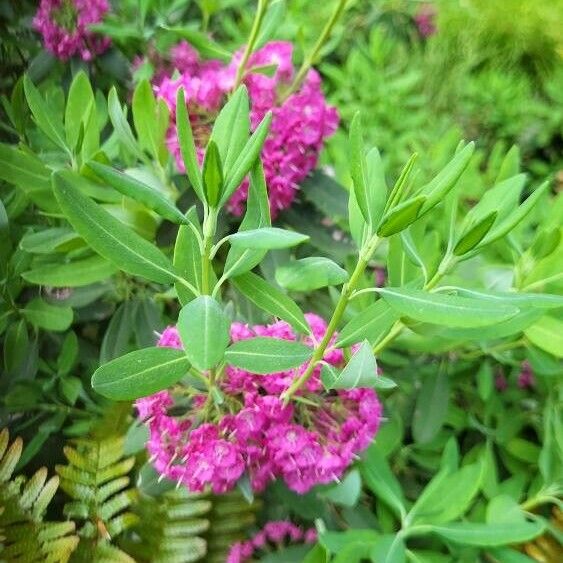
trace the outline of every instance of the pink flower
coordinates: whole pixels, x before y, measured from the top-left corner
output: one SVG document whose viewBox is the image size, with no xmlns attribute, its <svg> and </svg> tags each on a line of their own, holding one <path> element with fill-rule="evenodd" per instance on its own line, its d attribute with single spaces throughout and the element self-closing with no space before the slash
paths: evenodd
<svg viewBox="0 0 563 563">
<path fill-rule="evenodd" d="M 535 385 L 535 379 L 531 364 L 527 361 L 524 361 L 521 366 L 521 371 L 518 377 L 517 383 L 519 388 L 524 389 L 532 387 Z"/>
<path fill-rule="evenodd" d="M 102 21 L 103 17 L 109 10 L 109 4 L 107 0 L 41 0 L 38 10 L 33 20 L 33 27 L 42 35 L 45 48 L 62 60 L 66 60 L 71 57 L 77 55 L 86 61 L 90 61 L 94 56 L 101 53 L 107 49 L 110 43 L 110 39 L 90 30 L 88 26 Z"/>
<path fill-rule="evenodd" d="M 160 474 L 185 485 L 191 491 L 211 490 L 218 494 L 233 488 L 242 475 L 246 472 L 255 491 L 261 491 L 273 480 L 282 478 L 289 488 L 299 493 L 305 493 L 315 485 L 329 483 L 341 477 L 357 454 L 370 444 L 379 427 L 382 413 L 381 405 L 373 389 L 342 390 L 323 396 L 319 373 L 315 371 L 308 385 L 302 391 L 315 406 L 296 401 L 284 406 L 280 396 L 305 369 L 305 365 L 297 369 L 266 375 L 259 375 L 231 367 L 227 368 L 218 383 L 224 396 L 224 412 L 218 412 L 218 405 L 213 405 L 206 393 L 179 393 L 178 399 L 168 390 L 136 401 L 136 407 L 140 417 L 149 428 L 148 449 L 152 463 Z M 248 326 L 240 323 L 231 324 L 231 337 L 233 341 L 261 336 L 297 340 L 298 336 L 287 323 L 280 321 L 267 325 Z M 327 326 L 324 320 L 313 314 L 307 314 L 306 318 L 311 328 L 312 337 L 302 338 L 303 343 L 313 346 L 325 336 Z M 169 326 L 160 337 L 159 346 L 181 347 L 177 329 Z M 336 365 L 344 363 L 341 351 L 328 348 L 323 361 Z M 242 549 L 248 550 L 248 545 L 242 544 L 233 553 L 233 558 Z M 264 529 L 270 541 L 275 536 Z M 173 416 L 174 409 L 184 414 Z M 293 531 L 290 536 L 297 537 Z"/>
<path fill-rule="evenodd" d="M 422 4 L 418 10 L 414 18 L 417 27 L 420 34 L 423 38 L 427 38 L 436 33 L 436 25 L 435 21 L 436 15 L 436 8 L 431 4 Z"/>
<path fill-rule="evenodd" d="M 272 216 L 289 207 L 295 198 L 299 185 L 317 164 L 318 156 L 324 145 L 324 140 L 337 129 L 339 118 L 336 109 L 327 105 L 322 93 L 320 76 L 313 69 L 309 72 L 301 88 L 281 103 L 277 100 L 283 90 L 289 87 L 294 74 L 291 42 L 270 42 L 250 57 L 244 81 L 248 89 L 251 105 L 251 130 L 255 129 L 268 111 L 272 111 L 273 117 L 270 132 L 262 150 L 262 157 L 268 189 Z M 201 150 L 206 144 L 212 123 L 235 83 L 236 73 L 242 57 L 242 50 L 237 52 L 229 64 L 224 66 L 218 61 L 202 62 L 184 46 L 176 46 L 173 56 L 177 68 L 182 73 L 175 79 L 168 77 L 155 83 L 155 92 L 170 106 L 171 114 L 175 115 L 176 93 L 180 86 L 184 89 L 195 139 Z M 239 216 L 243 214 L 248 193 L 248 181 L 244 180 L 229 202 L 228 207 L 233 214 Z M 185 171 L 174 123 L 168 133 L 167 142 L 169 149 L 175 157 L 179 171 Z M 277 68 L 271 77 L 252 70 L 273 65 Z M 203 156 L 202 149 L 200 155 L 200 163 Z"/>
</svg>

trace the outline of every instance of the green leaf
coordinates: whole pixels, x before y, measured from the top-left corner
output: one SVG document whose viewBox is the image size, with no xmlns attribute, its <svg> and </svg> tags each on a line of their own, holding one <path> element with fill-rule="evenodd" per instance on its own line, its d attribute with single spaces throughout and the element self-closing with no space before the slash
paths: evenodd
<svg viewBox="0 0 563 563">
<path fill-rule="evenodd" d="M 132 108 L 133 120 L 139 141 L 140 146 L 157 160 L 159 160 L 159 146 L 157 116 L 157 103 L 151 86 L 148 80 L 142 79 L 137 85 L 133 93 L 132 102 Z"/>
<path fill-rule="evenodd" d="M 370 553 L 372 563 L 406 563 L 406 550 L 404 541 L 400 535 L 396 534 L 392 535 L 383 535 L 376 543 Z"/>
<path fill-rule="evenodd" d="M 498 211 L 493 211 L 478 222 L 461 235 L 453 250 L 454 255 L 461 256 L 476 247 L 483 239 L 487 235 L 498 216 Z"/>
<path fill-rule="evenodd" d="M 444 524 L 457 519 L 466 512 L 480 489 L 483 469 L 481 463 L 467 465 L 456 471 L 452 472 L 442 469 L 430 482 L 421 494 L 407 517 L 413 525 L 424 524 Z"/>
<path fill-rule="evenodd" d="M 36 157 L 32 154 L 26 153 L 12 146 L 0 143 L 0 179 L 21 188 L 27 194 L 38 191 L 50 191 L 50 170 Z"/>
<path fill-rule="evenodd" d="M 207 147 L 203 164 L 203 183 L 208 204 L 215 209 L 223 188 L 223 172 L 221 158 L 216 143 L 212 140 L 210 140 Z"/>
<path fill-rule="evenodd" d="M 542 310 L 554 309 L 563 307 L 563 296 L 553 294 L 539 293 L 517 292 L 513 291 L 509 292 L 505 291 L 504 292 L 480 290 L 468 289 L 460 287 L 451 287 L 458 295 L 483 300 L 489 300 L 512 305 L 522 309 L 530 308 Z"/>
<path fill-rule="evenodd" d="M 121 142 L 131 154 L 136 156 L 141 160 L 145 160 L 145 157 L 139 147 L 128 122 L 123 112 L 115 87 L 112 87 L 109 93 L 108 100 L 108 111 L 109 117 L 114 128 L 115 133 Z"/>
<path fill-rule="evenodd" d="M 118 401 L 131 400 L 150 395 L 166 388 L 174 384 L 187 374 L 190 364 L 184 352 L 176 349 L 163 347 L 152 347 L 138 350 L 116 359 L 98 368 L 92 377 L 92 388 L 105 397 Z"/>
<path fill-rule="evenodd" d="M 232 53 L 224 49 L 221 45 L 210 38 L 209 34 L 198 31 L 190 27 L 180 26 L 169 27 L 165 25 L 161 25 L 160 27 L 176 35 L 181 38 L 186 39 L 204 58 L 218 58 L 224 61 L 230 61 L 232 57 Z"/>
<path fill-rule="evenodd" d="M 38 254 L 50 254 L 56 252 L 63 246 L 70 242 L 79 240 L 78 235 L 72 229 L 61 227 L 54 227 L 35 232 L 29 231 L 21 238 L 19 247 L 28 252 Z"/>
<path fill-rule="evenodd" d="M 339 505 L 351 507 L 356 505 L 360 497 L 362 486 L 360 474 L 358 470 L 354 468 L 348 472 L 342 481 L 332 487 L 327 491 L 321 493 L 323 497 Z"/>
<path fill-rule="evenodd" d="M 405 201 L 394 207 L 387 212 L 383 218 L 377 230 L 377 234 L 382 237 L 388 237 L 404 229 L 417 220 L 421 212 L 421 209 L 426 200 L 426 196 L 419 195 L 411 199 Z"/>
<path fill-rule="evenodd" d="M 214 124 L 210 139 L 217 147 L 226 177 L 230 176 L 234 164 L 245 147 L 250 132 L 249 100 L 246 86 L 240 85 L 221 110 Z"/>
<path fill-rule="evenodd" d="M 227 201 L 251 169 L 259 157 L 263 145 L 268 134 L 272 118 L 272 113 L 268 112 L 253 133 L 237 157 L 230 170 L 225 172 L 225 188 L 218 206 L 223 206 Z"/>
<path fill-rule="evenodd" d="M 350 129 L 351 160 L 350 165 L 350 172 L 353 182 L 353 187 L 356 201 L 367 224 L 373 228 L 379 221 L 384 208 L 387 195 L 387 189 L 383 166 L 379 152 L 376 148 L 372 148 L 366 156 L 364 150 L 359 114 L 357 112 L 352 121 Z"/>
<path fill-rule="evenodd" d="M 176 224 L 187 224 L 188 220 L 184 216 L 170 201 L 153 188 L 129 175 L 97 162 L 91 161 L 88 166 L 99 178 L 106 182 L 122 194 L 135 200 L 152 210 L 162 217 Z"/>
<path fill-rule="evenodd" d="M 275 37 L 278 30 L 283 22 L 286 11 L 286 4 L 285 0 L 274 0 L 269 3 L 268 9 L 264 17 L 257 40 L 256 39 L 255 49 L 259 49 L 266 43 L 274 37 Z"/>
<path fill-rule="evenodd" d="M 20 320 L 10 325 L 6 331 L 3 344 L 4 360 L 4 366 L 7 374 L 15 374 L 24 362 L 29 352 L 29 338 L 26 323 L 22 318 Z"/>
<path fill-rule="evenodd" d="M 202 267 L 202 263 L 199 239 L 194 231 L 194 227 L 201 235 L 201 229 L 196 209 L 194 205 L 186 214 L 186 220 L 192 223 L 193 228 L 186 225 L 181 225 L 178 231 L 175 244 L 173 264 L 181 277 L 189 282 L 197 290 L 201 291 Z M 180 283 L 176 281 L 175 286 L 178 297 L 182 305 L 186 305 L 190 301 L 197 296 L 191 290 Z"/>
<path fill-rule="evenodd" d="M 249 192 L 245 216 L 239 228 L 239 232 L 258 228 L 267 227 L 271 226 L 269 203 L 263 169 L 259 158 L 251 170 Z M 227 278 L 239 275 L 253 269 L 264 257 L 267 251 L 261 250 L 242 249 L 231 247 L 228 253 L 224 269 L 224 277 Z"/>
<path fill-rule="evenodd" d="M 501 164 L 495 183 L 498 183 L 519 173 L 520 169 L 520 151 L 518 145 L 513 145 L 510 149 L 506 154 Z"/>
<path fill-rule="evenodd" d="M 535 345 L 539 348 L 559 358 L 563 358 L 563 322 L 558 318 L 546 315 L 529 327 L 524 332 L 525 336 Z"/>
<path fill-rule="evenodd" d="M 31 323 L 37 327 L 52 331 L 65 331 L 72 324 L 73 316 L 73 312 L 70 307 L 56 306 L 48 303 L 39 298 L 35 298 L 27 304 L 25 308 L 21 310 L 22 315 Z"/>
<path fill-rule="evenodd" d="M 266 312 L 287 322 L 299 333 L 309 334 L 311 330 L 307 322 L 303 313 L 295 302 L 289 297 L 257 275 L 251 272 L 232 278 L 231 282 L 244 296 Z"/>
<path fill-rule="evenodd" d="M 27 75 L 25 75 L 23 84 L 27 101 L 34 118 L 39 128 L 59 147 L 65 151 L 70 155 L 70 151 L 65 139 L 63 124 L 57 118 L 55 112 L 50 109 L 35 86 L 31 81 Z"/>
<path fill-rule="evenodd" d="M 101 343 L 99 361 L 100 365 L 106 363 L 127 353 L 131 350 L 135 324 L 135 316 L 137 305 L 136 301 L 127 300 L 120 304 L 114 312 L 106 329 Z"/>
<path fill-rule="evenodd" d="M 378 290 L 382 297 L 393 308 L 402 315 L 418 321 L 426 322 L 445 326 L 470 328 L 491 325 L 511 318 L 519 313 L 519 309 L 511 305 L 506 305 L 488 300 L 481 300 L 462 297 L 424 292 L 426 291 L 401 288 L 386 288 Z"/>
<path fill-rule="evenodd" d="M 201 201 L 205 201 L 202 178 L 198 160 L 197 153 L 185 100 L 184 89 L 179 87 L 177 94 L 176 117 L 177 131 L 178 139 L 182 156 L 188 178 L 196 194 Z"/>
<path fill-rule="evenodd" d="M 278 284 L 290 290 L 303 291 L 309 291 L 328 286 L 344 284 L 348 279 L 348 273 L 334 262 L 332 260 L 322 257 L 310 257 L 290 262 L 289 264 L 279 267 L 276 271 L 275 277 Z"/>
<path fill-rule="evenodd" d="M 482 548 L 500 546 L 516 543 L 523 543 L 532 540 L 543 532 L 545 528 L 545 524 L 538 520 L 533 522 L 511 523 L 500 523 L 502 524 L 490 523 L 485 524 L 468 522 L 460 523 L 456 523 L 440 526 L 432 526 L 432 532 L 447 540 L 464 545 L 470 545 Z"/>
<path fill-rule="evenodd" d="M 298 342 L 266 337 L 259 337 L 237 341 L 226 350 L 225 357 L 226 363 L 255 374 L 269 374 L 288 370 L 300 366 L 312 356 L 312 349 L 305 345 Z"/>
<path fill-rule="evenodd" d="M 452 159 L 437 175 L 434 179 L 420 189 L 418 195 L 426 196 L 426 200 L 420 209 L 420 215 L 424 214 L 442 201 L 447 194 L 455 185 L 467 167 L 473 155 L 475 146 L 473 142 L 470 142 L 452 158 Z"/>
<path fill-rule="evenodd" d="M 360 313 L 354 316 L 352 320 L 346 324 L 340 332 L 335 345 L 338 348 L 343 348 L 351 345 L 366 339 L 373 345 L 384 335 L 388 332 L 395 322 L 399 319 L 400 315 L 383 300 L 379 300 Z"/>
<path fill-rule="evenodd" d="M 387 462 L 377 449 L 377 445 L 373 444 L 367 450 L 364 458 L 360 463 L 360 469 L 364 482 L 378 498 L 382 500 L 400 517 L 406 516 L 406 503 L 399 483 L 391 471 Z"/>
<path fill-rule="evenodd" d="M 229 236 L 229 241 L 232 246 L 253 249 L 258 249 L 265 250 L 287 248 L 295 246 L 308 240 L 309 236 L 293 231 L 272 227 L 263 227 L 265 228 L 253 229 L 239 232 Z"/>
<path fill-rule="evenodd" d="M 334 373 L 323 369 L 322 376 L 323 383 L 327 389 L 350 389 L 362 387 L 373 387 L 377 377 L 377 367 L 375 358 L 368 342 L 364 341 L 360 347 L 355 353 L 347 364 L 337 376 L 333 378 Z"/>
<path fill-rule="evenodd" d="M 445 369 L 438 369 L 425 376 L 422 386 L 418 394 L 413 415 L 412 430 L 414 440 L 418 443 L 423 444 L 431 442 L 436 436 L 440 430 L 445 420 L 448 411 L 450 390 L 448 376 Z"/>
<path fill-rule="evenodd" d="M 195 367 L 201 370 L 205 370 L 213 368 L 222 360 L 228 345 L 230 337 L 229 331 L 230 325 L 229 321 L 218 302 L 209 296 L 204 295 L 198 297 L 183 307 L 179 315 L 177 327 L 188 358 Z"/>
<path fill-rule="evenodd" d="M 75 76 L 70 86 L 65 111 L 65 117 L 64 124 L 68 146 L 75 148 L 77 145 L 81 125 L 85 126 L 85 123 L 88 119 L 89 114 L 93 109 L 95 112 L 95 103 L 94 94 L 88 78 L 84 71 L 80 70 Z"/>
<path fill-rule="evenodd" d="M 111 263 L 100 256 L 93 256 L 88 258 L 78 260 L 66 263 L 52 264 L 41 266 L 25 272 L 21 274 L 22 278 L 29 282 L 39 285 L 43 285 L 55 287 L 79 287 L 105 280 L 115 274 L 119 270 L 118 266 Z"/>
<path fill-rule="evenodd" d="M 160 283 L 169 283 L 174 281 L 177 276 L 168 258 L 156 247 L 123 225 L 106 211 L 73 187 L 73 175 L 68 171 L 61 171 L 53 174 L 53 189 L 63 212 L 73 227 L 95 251 L 124 271 Z"/>
</svg>

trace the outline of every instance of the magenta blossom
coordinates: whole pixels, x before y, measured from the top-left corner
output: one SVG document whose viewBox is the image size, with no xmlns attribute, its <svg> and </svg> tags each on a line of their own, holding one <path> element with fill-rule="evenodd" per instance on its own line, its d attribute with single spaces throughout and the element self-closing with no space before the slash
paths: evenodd
<svg viewBox="0 0 563 563">
<path fill-rule="evenodd" d="M 414 17 L 416 25 L 420 34 L 423 38 L 427 38 L 435 34 L 437 29 L 435 21 L 436 17 L 436 8 L 431 4 L 423 4 L 419 9 Z"/>
<path fill-rule="evenodd" d="M 283 99 L 283 91 L 289 87 L 294 74 L 291 43 L 278 41 L 269 43 L 250 57 L 243 83 L 247 86 L 251 104 L 251 130 L 255 129 L 268 111 L 272 111 L 273 117 L 270 132 L 263 147 L 261 156 L 264 167 L 272 216 L 289 207 L 295 198 L 299 185 L 316 165 L 326 138 L 335 132 L 339 119 L 336 109 L 327 104 L 321 89 L 321 79 L 316 71 L 310 70 L 304 82 L 296 92 Z M 213 121 L 235 85 L 236 73 L 242 58 L 242 51 L 236 52 L 228 66 L 216 60 L 202 62 L 188 46 L 180 44 L 173 49 L 172 57 L 175 68 L 180 73 L 177 77 L 169 76 L 155 82 L 155 90 L 158 96 L 166 101 L 171 110 L 171 116 L 175 114 L 176 94 L 180 86 L 184 89 L 195 139 L 199 149 L 199 158 L 203 159 L 203 149 L 208 139 Z M 248 183 L 246 179 L 232 197 L 228 205 L 229 210 L 236 216 L 242 215 L 248 194 Z M 173 123 L 168 133 L 167 143 L 180 171 L 185 170 L 178 143 L 176 127 Z M 274 66 L 276 72 L 271 76 L 252 70 Z"/>
<path fill-rule="evenodd" d="M 38 10 L 33 20 L 33 27 L 42 35 L 45 48 L 60 59 L 66 60 L 73 56 L 78 55 L 85 61 L 89 61 L 96 55 L 101 53 L 107 49 L 110 43 L 110 39 L 90 30 L 88 26 L 102 21 L 103 17 L 109 10 L 109 4 L 107 0 L 41 0 Z"/>
<path fill-rule="evenodd" d="M 223 493 L 233 488 L 242 475 L 246 472 L 255 491 L 262 491 L 271 480 L 283 479 L 289 488 L 299 493 L 305 493 L 317 484 L 326 484 L 340 478 L 358 454 L 370 444 L 379 427 L 382 409 L 375 391 L 370 388 L 343 390 L 324 394 L 318 368 L 300 394 L 305 400 L 284 405 L 280 396 L 305 369 L 305 364 L 297 369 L 266 375 L 257 375 L 228 365 L 219 382 L 224 401 L 219 406 L 205 393 L 185 388 L 162 392 L 136 401 L 139 416 L 149 428 L 148 450 L 157 472 L 195 492 L 209 488 L 216 493 Z M 297 340 L 298 336 L 286 322 L 278 322 L 268 325 L 249 326 L 235 322 L 231 328 L 231 340 L 235 341 L 261 336 Z M 311 347 L 325 335 L 326 327 L 324 320 L 313 314 L 306 314 L 313 335 L 302 340 Z M 161 335 L 159 346 L 181 347 L 176 329 L 170 326 Z M 329 346 L 323 361 L 336 366 L 343 365 L 343 352 Z"/>
<path fill-rule="evenodd" d="M 305 530 L 289 521 L 281 520 L 283 521 L 271 521 L 265 524 L 262 530 L 253 535 L 250 539 L 244 542 L 237 542 L 231 548 L 227 557 L 226 563 L 243 563 L 250 560 L 254 554 L 273 544 L 277 548 L 287 544 L 304 543 L 308 544 L 316 542 L 317 537 L 317 532 L 313 527 Z"/>
</svg>

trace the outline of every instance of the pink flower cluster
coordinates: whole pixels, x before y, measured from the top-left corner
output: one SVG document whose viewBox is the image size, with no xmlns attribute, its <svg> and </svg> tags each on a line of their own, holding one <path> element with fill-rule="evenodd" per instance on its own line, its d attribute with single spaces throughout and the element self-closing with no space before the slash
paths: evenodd
<svg viewBox="0 0 563 563">
<path fill-rule="evenodd" d="M 519 374 L 516 381 L 517 385 L 520 389 L 530 389 L 535 386 L 536 382 L 532 366 L 526 359 L 521 365 Z M 499 369 L 495 378 L 495 387 L 498 391 L 503 392 L 507 390 L 509 386 L 508 381 L 501 367 Z"/>
<path fill-rule="evenodd" d="M 316 71 L 310 70 L 299 90 L 280 102 L 283 90 L 289 87 L 294 74 L 291 42 L 270 42 L 252 55 L 247 64 L 248 71 L 243 80 L 248 89 L 251 105 L 251 130 L 256 127 L 268 111 L 272 111 L 273 117 L 270 133 L 261 152 L 269 194 L 272 216 L 291 205 L 300 184 L 316 165 L 325 140 L 336 130 L 339 120 L 337 110 L 327 104 L 321 89 L 321 79 Z M 155 81 L 155 90 L 158 96 L 165 100 L 174 116 L 177 91 L 180 87 L 184 89 L 195 139 L 200 149 L 206 144 L 213 121 L 229 93 L 234 88 L 237 71 L 242 59 L 242 50 L 236 53 L 229 64 L 225 65 L 218 60 L 202 61 L 194 50 L 183 42 L 174 48 L 172 58 L 179 76 L 168 76 Z M 248 183 L 245 179 L 229 203 L 229 210 L 236 216 L 242 215 L 248 192 Z M 168 134 L 167 143 L 181 171 L 185 170 L 179 147 L 175 126 L 173 123 Z M 270 76 L 253 69 L 265 68 L 274 66 L 276 71 Z"/>
<path fill-rule="evenodd" d="M 414 18 L 416 25 L 421 36 L 426 39 L 436 33 L 436 8 L 431 4 L 423 4 L 418 10 Z"/>
<path fill-rule="evenodd" d="M 306 385 L 307 401 L 294 401 L 285 406 L 279 396 L 304 369 L 305 365 L 298 369 L 263 376 L 228 366 L 219 382 L 224 398 L 220 413 L 208 395 L 197 392 L 188 396 L 185 389 L 173 394 L 167 390 L 139 400 L 135 404 L 140 417 L 148 426 L 150 435 L 147 447 L 156 470 L 168 478 L 184 485 L 193 491 L 201 491 L 210 486 L 215 493 L 223 493 L 233 488 L 245 471 L 255 491 L 262 491 L 270 481 L 280 478 L 294 491 L 303 494 L 318 484 L 329 483 L 341 477 L 356 456 L 370 444 L 379 427 L 382 410 L 375 391 L 370 388 L 343 390 L 324 394 L 318 368 Z M 285 321 L 268 325 L 249 326 L 235 322 L 231 328 L 232 341 L 261 336 L 297 340 L 297 335 Z M 304 340 L 310 345 L 322 338 L 326 331 L 325 321 L 314 314 L 306 314 L 313 335 Z M 181 347 L 176 329 L 169 326 L 161 335 L 159 346 Z M 329 347 L 323 361 L 339 366 L 343 363 L 342 351 Z M 168 413 L 171 408 L 184 414 L 175 417 Z"/>
<path fill-rule="evenodd" d="M 96 55 L 101 53 L 107 49 L 111 40 L 94 32 L 89 29 L 89 25 L 101 22 L 102 18 L 109 10 L 109 4 L 107 0 L 41 0 L 38 10 L 33 20 L 33 26 L 43 37 L 44 46 L 58 58 L 65 60 L 78 54 L 84 61 L 89 61 Z"/>
<path fill-rule="evenodd" d="M 269 521 L 263 528 L 248 540 L 244 542 L 237 542 L 231 548 L 227 557 L 226 563 L 243 563 L 250 560 L 256 551 L 260 551 L 265 547 L 272 543 L 277 549 L 284 545 L 296 543 L 303 543 L 310 544 L 316 542 L 317 534 L 315 528 L 310 528 L 305 531 L 291 522 L 283 521 Z"/>
</svg>

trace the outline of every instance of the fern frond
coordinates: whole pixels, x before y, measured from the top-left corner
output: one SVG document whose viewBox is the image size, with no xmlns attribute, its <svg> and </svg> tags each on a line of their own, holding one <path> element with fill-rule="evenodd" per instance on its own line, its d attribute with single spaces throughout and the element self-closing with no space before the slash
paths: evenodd
<svg viewBox="0 0 563 563">
<path fill-rule="evenodd" d="M 5 429 L 0 432 L 0 560 L 14 562 L 35 562 L 60 563 L 68 561 L 78 544 L 79 538 L 74 534 L 75 526 L 73 522 L 43 522 L 43 516 L 59 485 L 59 478 L 55 476 L 49 479 L 47 469 L 42 467 L 29 480 L 22 476 L 12 477 L 22 452 L 22 439 L 16 438 L 9 447 L 9 432 Z"/>
<path fill-rule="evenodd" d="M 66 446 L 63 451 L 69 465 L 56 465 L 56 470 L 61 480 L 61 487 L 73 500 L 65 504 L 64 512 L 67 516 L 83 522 L 79 530 L 81 541 L 75 559 L 79 561 L 114 562 L 130 562 L 134 560 L 110 543 L 124 531 L 137 523 L 139 517 L 128 509 L 137 501 L 137 491 L 129 487 L 130 481 L 129 473 L 133 467 L 135 461 L 133 457 L 123 458 L 124 437 L 111 437 L 103 439 L 80 439 L 75 442 L 75 447 Z"/>
</svg>

